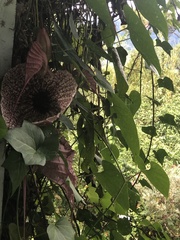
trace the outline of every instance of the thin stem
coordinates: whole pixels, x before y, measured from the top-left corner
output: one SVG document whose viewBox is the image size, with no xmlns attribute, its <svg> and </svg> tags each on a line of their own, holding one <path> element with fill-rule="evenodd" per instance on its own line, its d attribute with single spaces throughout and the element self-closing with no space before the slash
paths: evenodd
<svg viewBox="0 0 180 240">
<path fill-rule="evenodd" d="M 36 181 L 31 167 L 30 166 L 30 170 L 33 180 L 36 190 L 37 198 L 38 199 L 41 210 L 42 215 L 44 223 L 44 227 L 45 225 L 47 228 L 47 224 L 45 215 L 41 201 L 41 199 L 39 193 L 38 187 Z"/>
<path fill-rule="evenodd" d="M 143 59 L 141 55 L 140 69 L 140 96 L 142 93 L 142 75 L 143 71 L 142 73 L 143 65 Z"/>
<path fill-rule="evenodd" d="M 152 88 L 152 127 L 154 127 L 155 123 L 155 104 L 154 99 L 155 99 L 154 84 L 154 76 L 152 70 L 151 72 Z M 150 153 L 152 146 L 153 137 L 155 136 L 151 135 L 150 139 L 149 146 L 145 160 L 145 162 L 147 161 L 150 154 Z"/>
</svg>

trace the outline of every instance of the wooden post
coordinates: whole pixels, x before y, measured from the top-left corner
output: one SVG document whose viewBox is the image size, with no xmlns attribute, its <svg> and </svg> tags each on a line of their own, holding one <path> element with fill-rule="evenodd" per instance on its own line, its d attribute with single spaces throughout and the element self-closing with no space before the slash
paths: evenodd
<svg viewBox="0 0 180 240">
<path fill-rule="evenodd" d="M 6 72 L 11 66 L 12 58 L 13 47 L 14 37 L 15 20 L 16 10 L 16 0 L 0 0 L 0 80 Z M 2 209 L 3 195 L 4 175 L 4 170 L 1 166 L 4 161 L 4 155 L 5 145 L 4 141 L 1 141 L 0 144 L 0 236 L 1 238 L 2 220 Z"/>
</svg>

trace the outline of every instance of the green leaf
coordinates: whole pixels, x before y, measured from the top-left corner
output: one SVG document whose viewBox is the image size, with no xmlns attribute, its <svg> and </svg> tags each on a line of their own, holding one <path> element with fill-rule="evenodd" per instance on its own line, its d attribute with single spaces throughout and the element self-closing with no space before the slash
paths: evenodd
<svg viewBox="0 0 180 240">
<path fill-rule="evenodd" d="M 107 47 L 112 47 L 115 39 L 114 34 L 109 26 L 107 26 L 101 31 L 101 35 L 102 39 L 105 43 Z"/>
<path fill-rule="evenodd" d="M 119 130 L 117 130 L 115 134 L 115 135 L 126 149 L 128 149 L 128 145 L 125 140 L 123 136 L 121 131 Z"/>
<path fill-rule="evenodd" d="M 119 232 L 123 235 L 127 235 L 131 233 L 132 229 L 130 222 L 130 221 L 127 216 L 123 216 L 122 218 L 118 219 L 117 223 L 118 229 Z"/>
<path fill-rule="evenodd" d="M 5 122 L 2 116 L 0 114 L 0 139 L 4 138 L 8 130 Z"/>
<path fill-rule="evenodd" d="M 119 156 L 119 150 L 116 145 L 112 144 L 108 147 L 105 147 L 105 148 L 101 150 L 101 152 L 103 159 L 110 162 L 114 162 L 116 158 L 116 160 L 117 160 Z"/>
<path fill-rule="evenodd" d="M 157 135 L 156 130 L 157 129 L 153 126 L 149 126 L 147 127 L 142 127 L 142 131 L 147 134 L 151 136 L 152 137 L 156 136 Z"/>
<path fill-rule="evenodd" d="M 139 203 L 140 199 L 138 192 L 133 188 L 130 188 L 128 189 L 129 197 L 130 208 L 135 212 L 137 211 L 138 201 Z"/>
<path fill-rule="evenodd" d="M 171 50 L 173 49 L 171 45 L 166 41 L 161 42 L 158 38 L 156 41 L 157 46 L 160 46 L 167 54 L 171 55 Z"/>
<path fill-rule="evenodd" d="M 176 123 L 174 119 L 175 117 L 173 115 L 169 114 L 165 114 L 164 116 L 159 116 L 160 121 L 163 123 L 168 124 L 174 126 L 176 126 Z"/>
<path fill-rule="evenodd" d="M 47 161 L 52 160 L 56 157 L 59 150 L 59 135 L 57 129 L 52 125 L 42 126 L 41 128 L 45 137 L 44 141 L 39 146 L 38 151 L 39 153 L 44 155 L 45 156 Z"/>
<path fill-rule="evenodd" d="M 157 3 L 165 8 L 166 8 L 166 0 L 157 0 Z"/>
<path fill-rule="evenodd" d="M 72 182 L 69 177 L 66 179 L 66 181 L 69 185 L 71 189 L 72 190 L 77 203 L 81 202 L 81 201 L 85 204 L 84 200 L 83 199 L 78 192 L 74 186 Z"/>
<path fill-rule="evenodd" d="M 99 202 L 99 197 L 96 191 L 96 188 L 91 186 L 88 186 L 88 190 L 86 194 L 88 197 L 91 203 L 93 203 L 98 204 Z"/>
<path fill-rule="evenodd" d="M 110 41 L 106 42 L 106 38 L 103 38 L 103 39 L 107 44 L 108 47 L 112 46 L 113 43 L 115 38 L 115 31 L 114 24 L 112 20 L 112 18 L 110 14 L 109 8 L 106 0 L 101 0 L 95 1 L 89 0 L 85 0 L 85 1 L 89 6 L 89 7 L 93 9 L 93 10 L 105 24 L 106 27 L 105 28 L 106 30 L 104 31 L 108 32 L 108 35 L 113 39 Z"/>
<path fill-rule="evenodd" d="M 14 223 L 10 223 L 8 227 L 9 229 L 9 234 L 10 240 L 21 240 L 21 236 L 20 238 L 19 233 L 18 226 Z"/>
<path fill-rule="evenodd" d="M 115 212 L 115 209 L 113 204 L 110 208 L 108 207 L 111 205 L 112 201 L 112 196 L 107 192 L 106 192 L 104 193 L 102 198 L 100 198 L 100 203 L 104 210 L 108 208 L 110 209 L 108 210 L 110 210 L 114 212 Z"/>
<path fill-rule="evenodd" d="M 158 149 L 158 151 L 153 150 L 155 151 L 153 151 L 155 155 L 155 156 L 159 163 L 163 164 L 164 162 L 165 155 L 166 156 L 168 156 L 167 152 L 163 149 Z"/>
<path fill-rule="evenodd" d="M 77 54 L 75 50 L 74 50 L 72 46 L 67 40 L 64 36 L 64 35 L 60 27 L 54 22 L 54 29 L 57 36 L 58 42 L 62 47 L 65 55 L 67 55 L 69 59 L 76 67 L 80 69 L 80 67 L 86 70 L 92 74 L 92 71 L 91 73 L 89 67 L 85 64 Z"/>
<path fill-rule="evenodd" d="M 122 97 L 123 99 L 128 89 L 128 85 L 125 74 L 123 68 L 123 64 L 122 66 L 121 60 L 119 56 L 118 52 L 116 48 L 112 48 L 110 49 L 109 47 L 109 51 L 111 51 L 112 56 L 113 60 L 114 68 L 116 75 L 117 85 L 117 89 L 118 95 Z"/>
<path fill-rule="evenodd" d="M 130 92 L 129 97 L 131 102 L 129 106 L 130 109 L 133 116 L 134 116 L 136 112 L 137 112 L 140 107 L 141 103 L 141 97 L 140 93 L 134 90 Z"/>
<path fill-rule="evenodd" d="M 46 158 L 44 154 L 39 151 L 38 152 L 38 148 L 44 141 L 45 137 L 42 130 L 38 127 L 26 121 L 24 121 L 22 125 L 22 127 L 8 130 L 7 134 L 5 138 L 17 152 L 20 152 L 23 156 L 26 165 L 33 165 L 35 164 L 44 166 L 46 162 Z"/>
<path fill-rule="evenodd" d="M 75 237 L 75 240 L 88 240 L 85 236 L 81 236 L 79 237 Z"/>
<path fill-rule="evenodd" d="M 116 48 L 118 52 L 120 58 L 123 66 L 125 65 L 127 55 L 128 55 L 127 51 L 121 46 Z"/>
<path fill-rule="evenodd" d="M 69 25 L 72 33 L 75 39 L 78 40 L 79 37 L 77 32 L 75 24 L 73 18 L 72 11 L 70 14 L 69 21 Z"/>
<path fill-rule="evenodd" d="M 113 118 L 114 123 L 118 126 L 120 127 L 122 134 L 126 142 L 134 155 L 139 155 L 140 148 L 139 145 L 139 141 L 136 126 L 134 122 L 132 114 L 130 110 L 125 104 L 117 95 L 113 94 L 109 94 L 109 98 L 111 103 L 112 103 L 111 110 L 111 114 Z"/>
<path fill-rule="evenodd" d="M 128 191 L 127 183 L 126 183 L 124 178 L 121 172 L 117 170 L 117 168 L 112 164 L 106 161 L 104 161 L 102 162 L 103 168 L 103 172 L 97 173 L 95 173 L 95 175 L 97 179 L 100 183 L 122 207 L 125 211 L 125 213 L 128 209 L 129 208 Z"/>
<path fill-rule="evenodd" d="M 148 170 L 144 170 L 143 172 L 151 183 L 166 197 L 168 197 L 170 184 L 169 179 L 167 175 L 163 169 L 160 165 L 154 162 L 151 162 L 151 168 Z"/>
<path fill-rule="evenodd" d="M 98 69 L 95 68 L 95 71 L 96 81 L 100 87 L 102 87 L 110 92 L 114 93 L 114 91 L 112 87 L 108 81 L 106 79 L 101 73 Z"/>
<path fill-rule="evenodd" d="M 83 208 L 84 209 L 79 208 L 77 212 L 77 217 L 76 217 L 78 221 L 83 222 L 85 222 L 87 226 L 89 226 L 91 228 L 102 229 L 101 227 L 101 223 L 99 222 L 97 217 L 92 213 L 92 211 L 87 210 L 89 209 Z"/>
<path fill-rule="evenodd" d="M 69 118 L 64 115 L 61 115 L 59 119 L 67 128 L 67 129 L 72 130 L 74 130 L 75 129 L 73 124 Z"/>
<path fill-rule="evenodd" d="M 142 186 L 142 187 L 146 187 L 145 186 L 151 189 L 152 189 L 151 185 L 149 184 L 147 180 L 143 179 L 139 180 L 139 181 Z"/>
<path fill-rule="evenodd" d="M 126 4 L 125 6 L 124 4 L 124 10 L 128 27 L 130 34 L 131 41 L 132 41 L 136 49 L 141 53 L 143 57 L 146 61 L 149 66 L 153 65 L 155 67 L 159 74 L 161 74 L 161 69 L 159 61 L 155 51 L 152 39 L 150 37 L 148 32 L 145 27 L 141 21 L 132 9 Z"/>
<path fill-rule="evenodd" d="M 145 18 L 150 22 L 150 24 L 162 32 L 165 39 L 166 40 L 168 40 L 168 28 L 167 23 L 158 5 L 156 0 L 150 0 L 152 1 L 146 0 L 135 0 L 135 3 L 137 7 Z"/>
<path fill-rule="evenodd" d="M 112 61 L 112 59 L 110 55 L 105 52 L 105 51 L 92 41 L 90 39 L 86 39 L 88 40 L 85 40 L 85 43 L 93 52 L 94 53 L 100 57 L 102 57 L 110 61 Z"/>
<path fill-rule="evenodd" d="M 28 171 L 28 167 L 26 166 L 24 162 L 21 154 L 13 150 L 9 153 L 9 154 L 5 161 L 4 162 L 2 166 L 9 172 L 10 180 L 11 178 L 12 187 L 12 191 L 11 195 L 13 195 L 17 188 L 19 187 L 23 180 L 25 176 L 26 176 Z"/>
<path fill-rule="evenodd" d="M 93 117 L 91 113 L 89 113 L 86 118 L 85 127 L 84 144 L 85 142 L 84 155 L 84 160 L 82 164 L 82 169 L 86 172 L 88 172 L 88 167 L 92 161 L 94 161 L 95 152 L 94 137 L 94 122 Z"/>
<path fill-rule="evenodd" d="M 123 236 L 118 232 L 114 230 L 112 232 L 114 238 L 112 239 L 117 240 L 125 240 Z"/>
<path fill-rule="evenodd" d="M 74 240 L 75 238 L 75 234 L 74 229 L 73 229 L 71 224 L 67 219 L 66 217 L 62 217 L 61 219 L 56 222 L 56 224 L 50 224 L 47 229 L 47 232 L 50 240 Z"/>
<path fill-rule="evenodd" d="M 54 206 L 53 204 L 53 200 L 54 200 L 51 192 L 50 191 L 48 192 L 44 194 L 43 194 L 41 202 L 44 213 L 44 214 L 51 215 L 55 212 Z"/>
<path fill-rule="evenodd" d="M 158 85 L 159 87 L 163 87 L 173 92 L 175 92 L 173 82 L 170 78 L 166 77 L 163 78 L 165 79 L 158 79 Z"/>
</svg>

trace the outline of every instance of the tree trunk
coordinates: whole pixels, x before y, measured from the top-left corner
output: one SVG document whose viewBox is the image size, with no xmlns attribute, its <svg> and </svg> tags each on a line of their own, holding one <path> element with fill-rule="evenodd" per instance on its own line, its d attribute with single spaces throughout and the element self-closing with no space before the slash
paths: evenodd
<svg viewBox="0 0 180 240">
<path fill-rule="evenodd" d="M 16 0 L 0 0 L 0 80 L 6 72 L 11 66 L 13 48 L 14 34 L 15 23 L 16 7 Z M 4 175 L 4 170 L 1 166 L 4 160 L 5 141 L 1 141 L 0 144 L 0 235 L 1 237 L 2 219 L 2 209 L 3 195 Z"/>
</svg>

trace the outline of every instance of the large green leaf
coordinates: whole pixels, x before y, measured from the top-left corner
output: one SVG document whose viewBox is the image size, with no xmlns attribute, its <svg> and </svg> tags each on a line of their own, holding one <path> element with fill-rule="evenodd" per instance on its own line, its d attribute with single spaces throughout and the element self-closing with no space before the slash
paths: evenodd
<svg viewBox="0 0 180 240">
<path fill-rule="evenodd" d="M 110 61 L 112 61 L 112 60 L 111 56 L 107 53 L 95 43 L 89 39 L 85 40 L 86 45 L 94 52 L 92 53 L 94 53 L 100 57 L 102 57 Z"/>
<path fill-rule="evenodd" d="M 95 68 L 95 71 L 96 81 L 100 87 L 102 87 L 110 92 L 114 93 L 114 91 L 111 85 L 101 73 L 98 69 Z"/>
<path fill-rule="evenodd" d="M 169 179 L 167 175 L 163 169 L 160 165 L 154 162 L 151 162 L 151 168 L 148 170 L 143 171 L 144 173 L 152 184 L 166 197 L 168 197 L 169 190 L 170 184 Z"/>
<path fill-rule="evenodd" d="M 55 223 L 57 224 L 50 224 L 47 229 L 47 232 L 50 240 L 73 240 L 75 239 L 75 235 L 74 228 L 73 230 L 71 223 L 66 219 L 68 218 L 64 217 L 62 218 Z"/>
<path fill-rule="evenodd" d="M 2 166 L 9 172 L 9 175 L 11 180 L 12 186 L 12 190 L 11 195 L 13 195 L 16 190 L 20 185 L 22 181 L 26 175 L 28 171 L 28 167 L 26 166 L 24 162 L 21 154 L 13 150 L 12 150 L 4 162 Z"/>
<path fill-rule="evenodd" d="M 114 24 L 111 17 L 108 5 L 106 0 L 85 0 L 85 1 L 93 10 L 105 24 L 106 26 L 105 28 L 106 34 L 103 35 L 107 36 L 107 42 L 106 42 L 106 38 L 103 38 L 104 42 L 105 41 L 108 47 L 112 46 L 115 38 L 115 31 Z M 109 41 L 109 37 L 113 38 L 111 39 L 113 40 Z"/>
<path fill-rule="evenodd" d="M 161 73 L 161 69 L 159 61 L 154 48 L 153 42 L 148 32 L 145 27 L 141 21 L 135 13 L 128 5 L 124 5 L 124 12 L 126 17 L 127 25 L 128 23 L 128 28 L 130 33 L 130 37 L 132 42 L 136 48 L 142 55 L 143 57 L 146 61 L 149 66 L 154 66 L 159 73 L 160 74 Z"/>
<path fill-rule="evenodd" d="M 150 24 L 162 32 L 165 39 L 167 40 L 168 38 L 168 28 L 167 23 L 158 5 L 156 0 L 142 0 L 135 0 L 135 3 L 137 7 L 145 18 L 148 20 L 149 20 Z"/>
<path fill-rule="evenodd" d="M 102 162 L 103 168 L 103 172 L 97 173 L 95 173 L 97 179 L 100 183 L 110 194 L 117 202 L 118 203 L 121 205 L 125 212 L 127 211 L 129 207 L 128 190 L 127 184 L 121 172 L 117 170 L 117 169 L 114 165 L 109 162 L 105 161 Z"/>
<path fill-rule="evenodd" d="M 126 142 L 134 155 L 139 155 L 140 148 L 139 145 L 139 140 L 135 123 L 134 122 L 132 114 L 130 110 L 125 104 L 117 95 L 113 94 L 111 94 L 110 96 L 109 94 L 109 99 L 112 104 L 111 109 L 111 113 L 115 124 L 120 127 L 122 134 Z"/>
<path fill-rule="evenodd" d="M 8 129 L 7 128 L 7 127 L 4 120 L 2 116 L 0 114 L 0 139 L 5 137 L 6 134 Z"/>
<path fill-rule="evenodd" d="M 59 134 L 56 128 L 52 125 L 42 126 L 41 128 L 45 137 L 44 141 L 39 145 L 38 152 L 40 152 L 45 155 L 47 161 L 52 160 L 54 159 L 58 152 L 59 148 Z"/>
<path fill-rule="evenodd" d="M 140 152 L 139 140 L 137 131 L 136 126 L 134 121 L 133 116 L 130 110 L 120 98 L 115 94 L 109 94 L 109 100 L 112 104 L 111 109 L 110 108 L 113 121 L 118 127 L 120 127 L 123 138 L 124 136 L 125 141 L 132 152 L 134 160 L 140 169 L 143 170 L 145 166 L 143 161 L 139 154 Z"/>
<path fill-rule="evenodd" d="M 116 48 L 111 48 L 112 58 L 113 58 L 114 70 L 115 70 L 117 83 L 118 95 L 124 97 L 128 89 L 128 85 L 125 74 L 124 72 L 122 63 L 118 52 Z"/>
<path fill-rule="evenodd" d="M 44 142 L 45 137 L 42 130 L 38 127 L 26 121 L 24 121 L 22 125 L 22 127 L 18 128 L 10 129 L 7 133 L 6 137 L 5 138 L 17 152 L 20 152 L 23 156 L 26 165 L 33 165 L 35 164 L 38 165 L 45 165 L 46 161 L 46 158 L 44 154 L 40 151 L 38 151 L 39 146 Z"/>
</svg>

